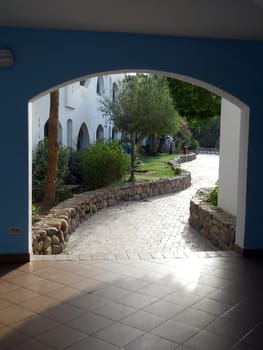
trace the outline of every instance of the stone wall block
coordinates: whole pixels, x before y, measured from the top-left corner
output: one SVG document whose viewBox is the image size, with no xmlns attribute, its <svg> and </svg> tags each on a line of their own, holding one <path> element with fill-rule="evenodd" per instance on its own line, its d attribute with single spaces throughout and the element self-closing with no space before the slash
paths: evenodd
<svg viewBox="0 0 263 350">
<path fill-rule="evenodd" d="M 37 244 L 37 250 L 39 253 L 42 252 L 44 245 L 44 244 L 43 240 L 40 240 Z"/>
<path fill-rule="evenodd" d="M 34 234 L 35 237 L 44 237 L 48 234 L 47 233 L 45 229 L 38 230 L 40 229 L 34 229 L 34 228 L 33 226 L 33 230 L 32 230 Z"/>
<path fill-rule="evenodd" d="M 50 227 L 48 228 L 47 229 L 47 235 L 51 237 L 54 235 L 56 235 L 58 233 L 58 229 L 54 227 Z"/>
<path fill-rule="evenodd" d="M 63 232 L 67 232 L 69 228 L 69 224 L 67 220 L 61 219 L 60 218 L 61 222 L 61 229 Z"/>
<path fill-rule="evenodd" d="M 47 237 L 46 237 L 44 241 L 43 250 L 45 250 L 51 246 L 52 240 L 49 236 Z"/>
<path fill-rule="evenodd" d="M 153 188 L 153 193 L 152 191 L 153 195 L 154 196 L 155 196 L 159 195 L 159 191 L 158 188 Z"/>
<path fill-rule="evenodd" d="M 33 235 L 32 244 L 33 251 L 34 253 L 38 251 L 37 249 L 38 247 L 38 239 L 36 235 L 34 237 Z"/>
<path fill-rule="evenodd" d="M 63 246 L 57 245 L 52 245 L 52 254 L 60 254 L 61 253 L 63 248 L 61 247 Z"/>
<path fill-rule="evenodd" d="M 48 248 L 44 249 L 44 255 L 51 255 L 52 253 L 52 248 L 50 245 Z"/>
<path fill-rule="evenodd" d="M 52 245 L 55 245 L 60 243 L 59 237 L 58 236 L 58 232 L 57 234 L 53 234 L 51 238 L 52 240 Z"/>
<path fill-rule="evenodd" d="M 62 230 L 61 229 L 58 233 L 59 242 L 64 244 L 65 242 L 64 234 Z"/>
<path fill-rule="evenodd" d="M 143 186 L 136 186 L 135 193 L 138 194 L 142 193 L 143 192 L 142 187 Z"/>
</svg>

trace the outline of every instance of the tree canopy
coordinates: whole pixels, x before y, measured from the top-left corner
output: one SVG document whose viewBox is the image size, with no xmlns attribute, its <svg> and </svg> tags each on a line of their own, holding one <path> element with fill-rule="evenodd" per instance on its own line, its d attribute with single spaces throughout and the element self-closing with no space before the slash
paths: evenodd
<svg viewBox="0 0 263 350">
<path fill-rule="evenodd" d="M 120 82 L 117 93 L 113 99 L 103 98 L 101 109 L 105 117 L 108 117 L 120 131 L 130 135 L 131 145 L 131 181 L 134 181 L 134 169 L 135 155 L 134 151 L 136 140 L 138 141 L 149 135 L 154 135 L 155 140 L 158 135 L 175 134 L 179 129 L 179 117 L 174 108 L 168 84 L 165 78 L 149 74 L 138 74 L 134 75 L 127 75 L 124 80 Z"/>
<path fill-rule="evenodd" d="M 123 81 L 119 84 L 117 97 L 111 100 L 107 98 L 103 99 L 101 109 L 105 116 L 109 117 L 120 131 L 130 134 L 134 133 L 141 138 L 154 134 L 159 135 L 177 133 L 179 126 L 179 117 L 174 108 L 172 99 L 170 95 L 170 91 L 166 79 L 155 75 L 149 75 L 141 74 L 139 75 L 127 75 Z"/>
<path fill-rule="evenodd" d="M 186 118 L 190 126 L 193 127 L 201 125 L 206 123 L 209 119 L 220 115 L 221 98 L 220 97 L 205 89 L 191 84 L 186 82 L 171 78 L 167 78 L 168 83 L 170 88 L 170 92 L 173 99 L 174 107 L 178 112 L 181 116 Z"/>
</svg>

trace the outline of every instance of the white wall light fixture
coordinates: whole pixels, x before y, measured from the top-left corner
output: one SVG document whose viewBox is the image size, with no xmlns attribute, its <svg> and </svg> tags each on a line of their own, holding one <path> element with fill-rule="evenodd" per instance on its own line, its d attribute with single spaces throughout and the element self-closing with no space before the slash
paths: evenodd
<svg viewBox="0 0 263 350">
<path fill-rule="evenodd" d="M 0 68 L 7 68 L 11 67 L 14 63 L 14 56 L 12 51 L 7 49 L 0 49 Z"/>
</svg>

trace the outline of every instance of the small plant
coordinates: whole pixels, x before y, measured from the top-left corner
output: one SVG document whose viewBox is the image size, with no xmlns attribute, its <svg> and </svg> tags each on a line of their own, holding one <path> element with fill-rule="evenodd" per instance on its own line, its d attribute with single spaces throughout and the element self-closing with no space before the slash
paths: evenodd
<svg viewBox="0 0 263 350">
<path fill-rule="evenodd" d="M 206 198 L 206 202 L 207 202 L 215 206 L 219 205 L 218 204 L 218 193 L 219 189 L 218 182 L 217 180 L 216 185 L 214 189 L 210 189 L 208 193 Z"/>
<path fill-rule="evenodd" d="M 32 214 L 35 215 L 39 213 L 39 209 L 40 208 L 36 207 L 36 205 L 32 203 Z"/>
<path fill-rule="evenodd" d="M 176 167 L 174 170 L 175 175 L 178 176 L 176 175 L 181 175 L 182 171 L 183 170 L 179 167 Z"/>
</svg>

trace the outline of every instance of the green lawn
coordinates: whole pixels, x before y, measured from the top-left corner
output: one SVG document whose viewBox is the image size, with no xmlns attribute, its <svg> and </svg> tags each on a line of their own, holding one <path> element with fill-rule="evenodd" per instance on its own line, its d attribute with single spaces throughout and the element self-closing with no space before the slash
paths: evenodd
<svg viewBox="0 0 263 350">
<path fill-rule="evenodd" d="M 174 169 L 168 163 L 169 160 L 175 159 L 179 155 L 173 154 L 169 154 L 163 153 L 165 154 L 159 154 L 155 156 L 138 156 L 135 162 L 140 165 L 135 169 L 139 171 L 135 173 L 136 181 L 140 181 L 164 178 L 174 177 L 175 175 Z M 141 171 L 148 171 L 146 172 L 139 172 Z"/>
</svg>

